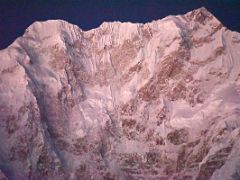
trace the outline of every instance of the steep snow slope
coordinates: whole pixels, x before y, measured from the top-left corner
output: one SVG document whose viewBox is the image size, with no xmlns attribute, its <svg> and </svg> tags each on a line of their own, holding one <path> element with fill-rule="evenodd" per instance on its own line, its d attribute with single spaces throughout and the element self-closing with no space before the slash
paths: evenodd
<svg viewBox="0 0 240 180">
<path fill-rule="evenodd" d="M 240 179 L 240 73 L 240 34 L 227 29 L 210 13 L 204 7 L 183 15 L 169 16 L 161 20 L 143 24 L 112 22 L 103 23 L 100 27 L 89 31 L 83 31 L 76 26 L 60 20 L 52 20 L 44 22 L 36 22 L 29 27 L 24 34 L 5 50 L 0 51 L 0 177 L 12 179 L 150 179 L 195 179 L 199 180 L 216 179 Z"/>
</svg>

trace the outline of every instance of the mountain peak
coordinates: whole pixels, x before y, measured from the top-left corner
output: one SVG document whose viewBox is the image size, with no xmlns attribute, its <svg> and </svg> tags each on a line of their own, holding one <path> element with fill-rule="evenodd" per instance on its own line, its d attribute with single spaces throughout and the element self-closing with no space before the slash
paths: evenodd
<svg viewBox="0 0 240 180">
<path fill-rule="evenodd" d="M 83 31 L 78 27 L 61 20 L 53 20 L 42 22 L 36 22 L 28 28 L 23 36 L 17 39 L 13 45 L 0 52 L 0 177 L 12 179 L 150 179 L 204 179 L 221 180 L 238 178 L 240 147 L 240 125 L 239 121 L 240 97 L 240 34 L 223 28 L 220 22 L 204 8 L 200 8 L 183 15 L 171 16 L 144 24 L 125 22 L 107 22 L 95 29 Z"/>
<path fill-rule="evenodd" d="M 191 20 L 198 22 L 202 24 L 204 24 L 210 21 L 215 21 L 216 23 L 220 23 L 218 19 L 209 11 L 204 7 L 203 7 L 196 9 L 185 14 L 185 16 L 189 18 Z"/>
<path fill-rule="evenodd" d="M 172 16 L 168 16 L 165 18 L 157 20 L 143 24 L 141 23 L 121 22 L 117 21 L 113 22 L 104 22 L 98 27 L 92 30 L 84 31 L 76 25 L 74 25 L 63 20 L 55 20 L 39 21 L 35 22 L 26 29 L 23 37 L 26 39 L 34 39 L 40 42 L 43 39 L 53 39 L 48 43 L 53 44 L 57 42 L 55 41 L 63 42 L 67 41 L 72 43 L 81 37 L 83 33 L 88 34 L 94 34 L 98 31 L 109 31 L 118 32 L 122 35 L 119 36 L 125 36 L 130 37 L 124 31 L 129 30 L 128 32 L 132 31 L 133 33 L 138 31 L 139 27 L 144 27 L 152 29 L 153 31 L 157 31 L 158 28 L 162 27 L 163 22 L 170 21 L 169 27 L 171 25 L 173 30 L 175 26 L 180 25 L 183 29 L 185 23 L 183 19 L 175 17 L 185 17 L 193 24 L 199 23 L 200 24 L 208 24 L 211 26 L 217 26 L 221 25 L 220 21 L 209 12 L 205 7 L 202 7 L 189 12 L 184 15 Z"/>
</svg>

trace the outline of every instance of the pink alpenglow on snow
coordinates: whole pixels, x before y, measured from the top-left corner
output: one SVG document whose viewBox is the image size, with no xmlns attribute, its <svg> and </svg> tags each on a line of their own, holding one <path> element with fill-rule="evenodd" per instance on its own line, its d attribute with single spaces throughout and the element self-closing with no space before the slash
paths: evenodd
<svg viewBox="0 0 240 180">
<path fill-rule="evenodd" d="M 125 22 L 106 22 L 96 29 L 85 31 L 76 26 L 61 20 L 52 20 L 34 23 L 14 42 L 6 49 L 0 50 L 0 179 L 18 180 L 23 179 L 54 179 L 59 180 L 72 179 L 97 180 L 110 179 L 121 180 L 136 179 L 213 180 L 240 179 L 240 38 L 240 34 L 227 29 L 209 12 L 204 8 L 200 8 L 183 15 L 171 16 L 144 24 Z"/>
</svg>

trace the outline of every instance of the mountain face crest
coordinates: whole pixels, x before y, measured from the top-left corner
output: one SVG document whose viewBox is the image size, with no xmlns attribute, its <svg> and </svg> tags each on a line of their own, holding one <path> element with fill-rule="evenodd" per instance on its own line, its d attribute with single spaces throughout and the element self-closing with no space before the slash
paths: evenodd
<svg viewBox="0 0 240 180">
<path fill-rule="evenodd" d="M 145 24 L 113 22 L 105 22 L 100 27 L 87 31 L 61 20 L 52 20 L 44 22 L 36 22 L 26 29 L 25 33 L 6 49 L 0 51 L 0 179 L 54 179 L 58 180 L 71 179 L 97 180 L 110 179 L 122 180 L 133 179 L 213 180 L 240 179 L 240 58 L 240 34 L 227 29 L 209 12 L 204 8 L 200 8 L 183 15 L 171 16 Z"/>
</svg>

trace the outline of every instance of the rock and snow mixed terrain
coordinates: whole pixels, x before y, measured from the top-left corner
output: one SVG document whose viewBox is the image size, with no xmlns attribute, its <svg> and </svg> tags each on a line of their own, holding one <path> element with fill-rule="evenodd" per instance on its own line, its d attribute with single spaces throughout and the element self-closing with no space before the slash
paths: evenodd
<svg viewBox="0 0 240 180">
<path fill-rule="evenodd" d="M 29 27 L 24 34 L 6 49 L 0 51 L 0 179 L 12 179 L 16 180 L 27 179 L 76 179 L 93 180 L 110 179 L 123 180 L 128 179 L 165 180 L 169 179 L 180 180 L 213 180 L 240 179 L 240 34 L 227 29 L 210 13 L 204 7 L 183 15 L 171 16 L 146 24 L 111 22 L 103 23 L 100 27 L 87 31 L 61 20 L 52 20 L 44 22 L 36 22 Z"/>
</svg>

